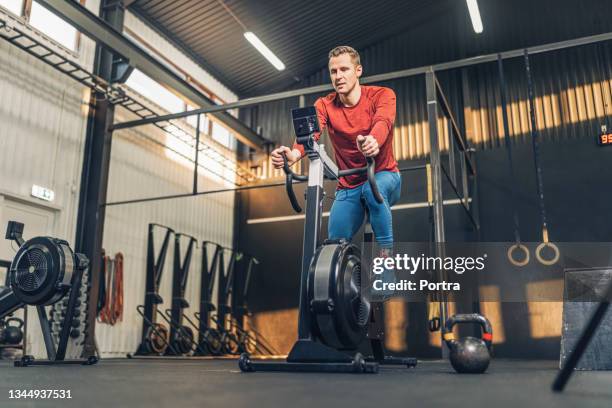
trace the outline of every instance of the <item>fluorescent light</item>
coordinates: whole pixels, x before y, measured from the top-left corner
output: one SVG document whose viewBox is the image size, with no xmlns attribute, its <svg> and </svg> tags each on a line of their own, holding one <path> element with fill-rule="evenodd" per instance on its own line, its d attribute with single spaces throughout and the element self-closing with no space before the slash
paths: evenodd
<svg viewBox="0 0 612 408">
<path fill-rule="evenodd" d="M 265 57 L 277 70 L 281 71 L 285 69 L 285 65 L 254 33 L 250 32 L 245 32 L 244 37 Z"/>
<path fill-rule="evenodd" d="M 479 34 L 483 32 L 483 26 L 478 6 L 477 0 L 466 0 L 473 27 L 474 31 Z"/>
</svg>

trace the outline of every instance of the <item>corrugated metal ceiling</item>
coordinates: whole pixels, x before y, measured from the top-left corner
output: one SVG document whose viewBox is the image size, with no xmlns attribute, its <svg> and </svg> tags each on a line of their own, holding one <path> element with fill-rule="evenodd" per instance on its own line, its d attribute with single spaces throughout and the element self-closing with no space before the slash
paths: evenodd
<svg viewBox="0 0 612 408">
<path fill-rule="evenodd" d="M 180 46 L 241 97 L 269 93 L 312 83 L 312 74 L 326 66 L 328 49 L 341 44 L 353 45 L 367 56 L 366 75 L 534 45 L 558 41 L 609 31 L 612 26 L 608 17 L 612 11 L 612 2 L 608 0 L 483 0 L 479 2 L 485 30 L 481 35 L 473 34 L 465 0 L 239 0 L 135 0 L 130 8 Z M 243 37 L 244 28 L 222 7 L 222 1 L 249 30 L 255 32 L 288 67 L 284 72 L 278 72 Z M 384 51 L 374 44 L 385 44 Z"/>
<path fill-rule="evenodd" d="M 376 1 L 350 0 L 329 1 L 325 0 L 259 0 L 255 1 L 239 0 L 223 0 L 245 26 L 256 34 L 287 66 L 285 71 L 279 72 L 266 61 L 243 37 L 244 30 L 217 0 L 136 0 L 130 8 L 147 20 L 189 52 L 206 68 L 240 96 L 255 95 L 285 88 L 326 64 L 327 51 L 336 45 L 349 44 L 359 49 L 444 14 L 457 5 L 457 0 L 380 0 Z"/>
</svg>

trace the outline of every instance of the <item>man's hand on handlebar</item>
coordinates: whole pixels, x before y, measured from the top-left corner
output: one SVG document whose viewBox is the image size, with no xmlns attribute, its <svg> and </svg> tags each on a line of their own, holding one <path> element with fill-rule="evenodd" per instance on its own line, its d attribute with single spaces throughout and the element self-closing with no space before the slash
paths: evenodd
<svg viewBox="0 0 612 408">
<path fill-rule="evenodd" d="M 358 149 L 363 153 L 365 157 L 375 157 L 379 152 L 379 146 L 377 140 L 371 135 L 359 135 L 356 140 Z"/>
<path fill-rule="evenodd" d="M 296 149 L 292 150 L 286 146 L 282 146 L 277 148 L 271 152 L 271 157 L 273 166 L 278 169 L 283 167 L 284 164 L 283 155 L 286 156 L 289 167 L 302 158 L 301 157 L 301 153 Z"/>
</svg>

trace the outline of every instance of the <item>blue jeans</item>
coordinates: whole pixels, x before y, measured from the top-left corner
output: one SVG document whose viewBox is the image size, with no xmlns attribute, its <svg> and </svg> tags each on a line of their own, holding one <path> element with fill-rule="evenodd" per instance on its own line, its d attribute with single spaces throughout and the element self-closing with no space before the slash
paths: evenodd
<svg viewBox="0 0 612 408">
<path fill-rule="evenodd" d="M 344 189 L 336 191 L 336 197 L 331 209 L 328 226 L 328 239 L 346 239 L 350 241 L 354 235 L 360 228 L 364 220 L 366 205 L 368 210 L 371 224 L 378 245 L 382 248 L 393 248 L 392 216 L 390 207 L 398 201 L 401 193 L 401 178 L 398 172 L 383 171 L 375 174 L 378 188 L 384 200 L 382 204 L 377 203 L 374 197 L 370 186 L 367 182 L 362 185 L 352 189 Z"/>
</svg>

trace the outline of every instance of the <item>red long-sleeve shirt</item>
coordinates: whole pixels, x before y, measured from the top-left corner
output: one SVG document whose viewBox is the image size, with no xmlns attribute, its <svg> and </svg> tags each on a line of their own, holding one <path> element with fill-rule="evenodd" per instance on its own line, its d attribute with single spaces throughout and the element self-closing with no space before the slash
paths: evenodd
<svg viewBox="0 0 612 408">
<path fill-rule="evenodd" d="M 315 104 L 322 132 L 326 127 L 334 149 L 336 164 L 340 170 L 362 167 L 366 166 L 366 160 L 363 154 L 358 149 L 356 139 L 358 135 L 373 135 L 379 144 L 379 153 L 375 158 L 376 165 L 375 172 L 390 171 L 398 172 L 398 166 L 393 154 L 393 128 L 396 112 L 396 95 L 390 88 L 374 86 L 362 86 L 360 100 L 355 106 L 349 107 L 344 106 L 335 92 L 318 99 Z M 362 175 L 353 175 L 340 178 L 339 188 L 354 188 L 364 183 L 367 179 L 366 174 Z M 305 152 L 302 145 L 295 143 L 292 149 L 298 149 L 304 157 Z M 317 141 L 320 136 L 320 132 L 314 136 Z"/>
</svg>

